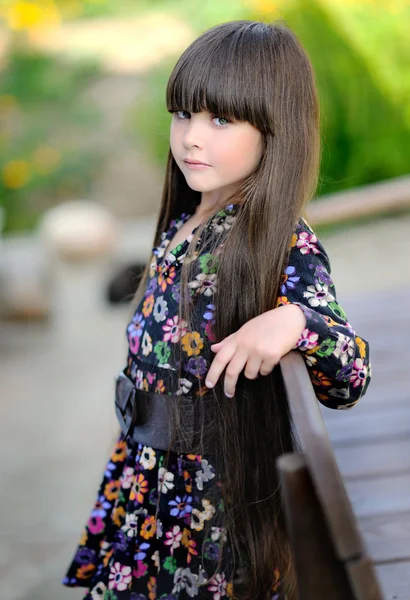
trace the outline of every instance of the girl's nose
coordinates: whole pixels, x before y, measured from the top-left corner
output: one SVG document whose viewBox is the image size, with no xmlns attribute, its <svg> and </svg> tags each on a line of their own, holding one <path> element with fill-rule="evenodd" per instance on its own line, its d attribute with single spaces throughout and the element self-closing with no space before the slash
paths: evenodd
<svg viewBox="0 0 410 600">
<path fill-rule="evenodd" d="M 187 148 L 195 147 L 199 148 L 203 148 L 203 134 L 201 125 L 199 123 L 195 123 L 191 119 L 190 122 L 185 133 L 184 139 L 184 143 Z"/>
</svg>

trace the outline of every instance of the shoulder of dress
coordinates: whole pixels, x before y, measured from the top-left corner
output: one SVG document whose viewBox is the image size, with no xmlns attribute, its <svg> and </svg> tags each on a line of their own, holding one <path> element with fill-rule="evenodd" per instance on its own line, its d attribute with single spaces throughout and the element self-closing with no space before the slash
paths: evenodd
<svg viewBox="0 0 410 600">
<path fill-rule="evenodd" d="M 296 232 L 304 230 L 308 231 L 312 234 L 316 235 L 314 230 L 305 217 L 301 216 L 299 216 L 296 224 L 295 229 Z"/>
</svg>

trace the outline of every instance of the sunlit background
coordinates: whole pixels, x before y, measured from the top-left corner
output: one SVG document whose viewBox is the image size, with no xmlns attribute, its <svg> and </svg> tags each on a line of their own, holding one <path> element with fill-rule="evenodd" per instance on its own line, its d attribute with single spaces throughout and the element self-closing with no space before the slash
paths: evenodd
<svg viewBox="0 0 410 600">
<path fill-rule="evenodd" d="M 113 404 L 113 379 L 125 361 L 126 345 L 125 331 L 131 307 L 124 300 L 136 284 L 138 271 L 149 253 L 163 183 L 170 117 L 165 108 L 165 85 L 176 59 L 193 39 L 210 26 L 232 19 L 283 20 L 296 32 L 313 62 L 320 96 L 323 154 L 319 190 L 310 215 L 332 259 L 334 277 L 342 302 L 410 287 L 410 180 L 410 1 L 404 0 L 201 0 L 61 0 L 16 1 L 0 0 L 0 447 L 2 451 L 0 498 L 0 596 L 2 600 L 53 600 L 82 597 L 80 591 L 61 589 L 59 582 L 78 541 L 116 432 Z"/>
</svg>

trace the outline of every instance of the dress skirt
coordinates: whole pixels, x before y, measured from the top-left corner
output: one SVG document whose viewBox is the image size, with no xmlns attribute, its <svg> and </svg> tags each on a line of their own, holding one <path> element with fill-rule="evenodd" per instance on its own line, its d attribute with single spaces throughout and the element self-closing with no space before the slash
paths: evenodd
<svg viewBox="0 0 410 600">
<path fill-rule="evenodd" d="M 154 449 L 140 444 L 129 446 L 120 434 L 106 467 L 95 502 L 72 561 L 62 582 L 65 586 L 88 588 L 82 600 L 166 600 L 182 600 L 190 598 L 217 600 L 233 597 L 234 583 L 241 581 L 240 568 L 232 573 L 230 547 L 225 543 L 222 552 L 222 566 L 214 577 L 219 555 L 221 540 L 226 539 L 223 524 L 223 496 L 215 491 L 221 488 L 215 470 L 208 457 L 170 452 L 166 468 L 167 451 Z M 280 594 L 279 572 L 272 591 L 271 600 L 285 600 Z M 159 511 L 156 516 L 157 497 L 160 492 Z"/>
</svg>

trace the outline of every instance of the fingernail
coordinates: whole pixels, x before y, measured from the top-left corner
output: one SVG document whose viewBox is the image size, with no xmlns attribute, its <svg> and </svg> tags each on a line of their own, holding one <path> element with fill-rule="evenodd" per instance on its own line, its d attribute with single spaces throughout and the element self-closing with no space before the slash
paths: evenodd
<svg viewBox="0 0 410 600">
<path fill-rule="evenodd" d="M 205 382 L 206 387 L 211 388 L 213 387 L 213 383 L 211 381 L 207 380 Z"/>
<path fill-rule="evenodd" d="M 234 394 L 230 394 L 226 392 L 225 391 L 225 395 L 230 398 L 232 398 Z"/>
</svg>

